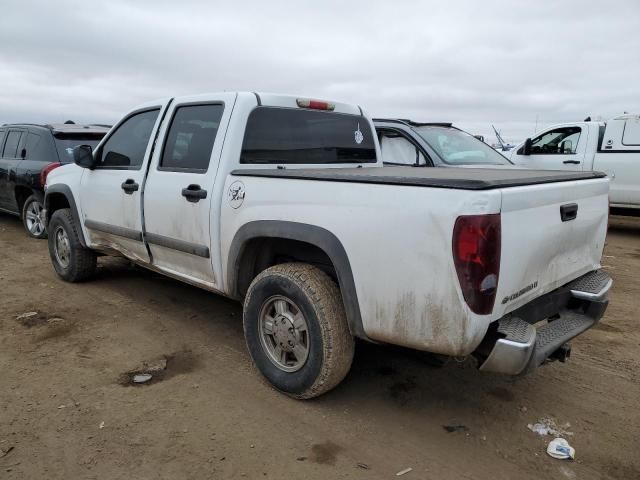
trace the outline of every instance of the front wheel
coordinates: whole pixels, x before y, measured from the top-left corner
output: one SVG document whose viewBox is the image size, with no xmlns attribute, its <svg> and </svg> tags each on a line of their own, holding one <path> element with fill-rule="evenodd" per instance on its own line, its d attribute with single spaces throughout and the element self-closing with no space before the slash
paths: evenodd
<svg viewBox="0 0 640 480">
<path fill-rule="evenodd" d="M 48 244 L 51 260 L 56 273 L 64 280 L 70 282 L 78 282 L 86 279 L 95 273 L 97 262 L 97 257 L 95 252 L 82 246 L 73 217 L 69 209 L 61 209 L 54 212 L 49 223 L 49 237 Z"/>
<path fill-rule="evenodd" d="M 22 216 L 23 225 L 28 235 L 37 239 L 43 239 L 47 237 L 47 232 L 42 218 L 43 208 L 43 200 L 41 195 L 36 193 L 28 197 L 23 205 Z"/>
<path fill-rule="evenodd" d="M 332 389 L 342 381 L 350 369 L 354 353 L 354 340 L 349 330 L 339 289 L 332 279 L 319 269 L 311 265 L 299 263 L 289 263 L 270 267 L 258 275 L 251 284 L 245 299 L 243 321 L 246 343 L 254 364 L 270 384 L 287 395 L 300 399 L 306 399 L 318 396 Z"/>
</svg>

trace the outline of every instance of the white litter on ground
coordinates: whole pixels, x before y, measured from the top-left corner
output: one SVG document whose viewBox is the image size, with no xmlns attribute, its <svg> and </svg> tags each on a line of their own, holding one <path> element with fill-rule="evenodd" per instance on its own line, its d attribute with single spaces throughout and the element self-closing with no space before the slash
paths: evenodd
<svg viewBox="0 0 640 480">
<path fill-rule="evenodd" d="M 412 468 L 410 467 L 405 469 L 404 469 L 396 473 L 396 476 L 401 476 L 406 474 L 412 471 Z"/>
<path fill-rule="evenodd" d="M 561 438 L 556 438 L 550 442 L 547 448 L 547 453 L 552 457 L 558 459 L 575 459 L 575 450 L 565 439 Z"/>
<path fill-rule="evenodd" d="M 562 425 L 558 425 L 554 419 L 548 418 L 542 418 L 536 423 L 527 425 L 528 429 L 539 435 L 544 436 L 548 435 L 559 436 L 571 436 L 574 434 L 566 429 L 572 427 L 568 422 Z"/>
</svg>

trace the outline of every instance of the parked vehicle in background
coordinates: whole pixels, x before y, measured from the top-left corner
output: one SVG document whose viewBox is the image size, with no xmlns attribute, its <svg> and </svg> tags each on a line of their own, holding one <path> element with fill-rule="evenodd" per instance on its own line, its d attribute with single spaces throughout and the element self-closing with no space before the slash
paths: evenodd
<svg viewBox="0 0 640 480">
<path fill-rule="evenodd" d="M 608 210 L 608 178 L 597 172 L 545 172 L 506 168 L 431 168 L 383 167 L 373 124 L 359 106 L 278 95 L 227 92 L 162 100 L 146 104 L 126 114 L 94 151 L 89 145 L 76 148 L 76 163 L 52 171 L 47 180 L 45 203 L 51 262 L 59 278 L 73 283 L 89 278 L 95 270 L 98 253 L 123 256 L 146 268 L 244 302 L 243 321 L 246 345 L 259 371 L 277 389 L 296 398 L 313 398 L 335 387 L 348 373 L 354 353 L 354 337 L 453 356 L 476 355 L 481 369 L 515 375 L 533 370 L 550 359 L 567 360 L 568 341 L 594 325 L 606 310 L 611 279 L 599 267 L 606 234 Z M 446 142 L 466 144 L 467 135 L 449 127 L 435 126 L 422 135 L 437 142 L 433 152 L 451 161 L 479 161 L 482 143 L 472 137 L 474 149 L 451 151 Z"/>
<path fill-rule="evenodd" d="M 27 234 L 35 238 L 45 238 L 47 234 L 41 214 L 43 208 L 44 188 L 47 176 L 53 169 L 67 163 L 73 163 L 73 148 L 81 143 L 96 146 L 109 129 L 107 126 L 79 125 L 71 123 L 51 125 L 7 124 L 0 126 L 0 211 L 21 216 Z"/>
<path fill-rule="evenodd" d="M 511 161 L 526 168 L 566 170 L 599 171 L 607 173 L 611 180 L 610 205 L 614 213 L 640 215 L 640 115 L 626 114 L 605 122 L 588 121 L 560 124 L 545 129 L 516 147 L 509 154 Z"/>
<path fill-rule="evenodd" d="M 422 123 L 404 119 L 374 119 L 374 124 L 377 132 L 382 154 L 382 160 L 385 165 L 432 166 L 450 167 L 454 166 L 511 165 L 509 161 L 480 139 L 455 127 L 450 123 Z"/>
</svg>

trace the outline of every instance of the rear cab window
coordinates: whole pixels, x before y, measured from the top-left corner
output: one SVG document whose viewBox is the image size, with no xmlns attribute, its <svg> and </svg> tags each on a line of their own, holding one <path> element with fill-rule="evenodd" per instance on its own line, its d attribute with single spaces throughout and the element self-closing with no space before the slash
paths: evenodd
<svg viewBox="0 0 640 480">
<path fill-rule="evenodd" d="M 368 120 L 363 116 L 323 111 L 294 109 L 277 107 L 257 107 L 250 113 L 247 123 L 240 160 L 240 164 L 346 164 L 377 163 L 374 135 Z"/>
</svg>

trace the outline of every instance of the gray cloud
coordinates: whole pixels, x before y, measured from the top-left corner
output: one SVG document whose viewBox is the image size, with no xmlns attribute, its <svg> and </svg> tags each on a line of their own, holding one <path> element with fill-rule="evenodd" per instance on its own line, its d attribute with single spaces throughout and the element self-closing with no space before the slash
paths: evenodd
<svg viewBox="0 0 640 480">
<path fill-rule="evenodd" d="M 303 1 L 169 2 L 145 0 L 97 2 L 75 1 L 53 2 L 24 0 L 3 5 L 0 21 L 0 123 L 16 121 L 49 122 L 66 120 L 112 122 L 134 105 L 157 97 L 225 90 L 248 90 L 296 93 L 357 103 L 376 116 L 390 115 L 432 121 L 452 121 L 469 131 L 490 136 L 492 122 L 513 142 L 533 133 L 537 117 L 539 126 L 591 116 L 607 118 L 625 111 L 640 112 L 640 94 L 636 79 L 640 77 L 638 20 L 640 8 L 638 0 L 539 2 L 476 1 L 434 2 L 406 1 Z"/>
</svg>

